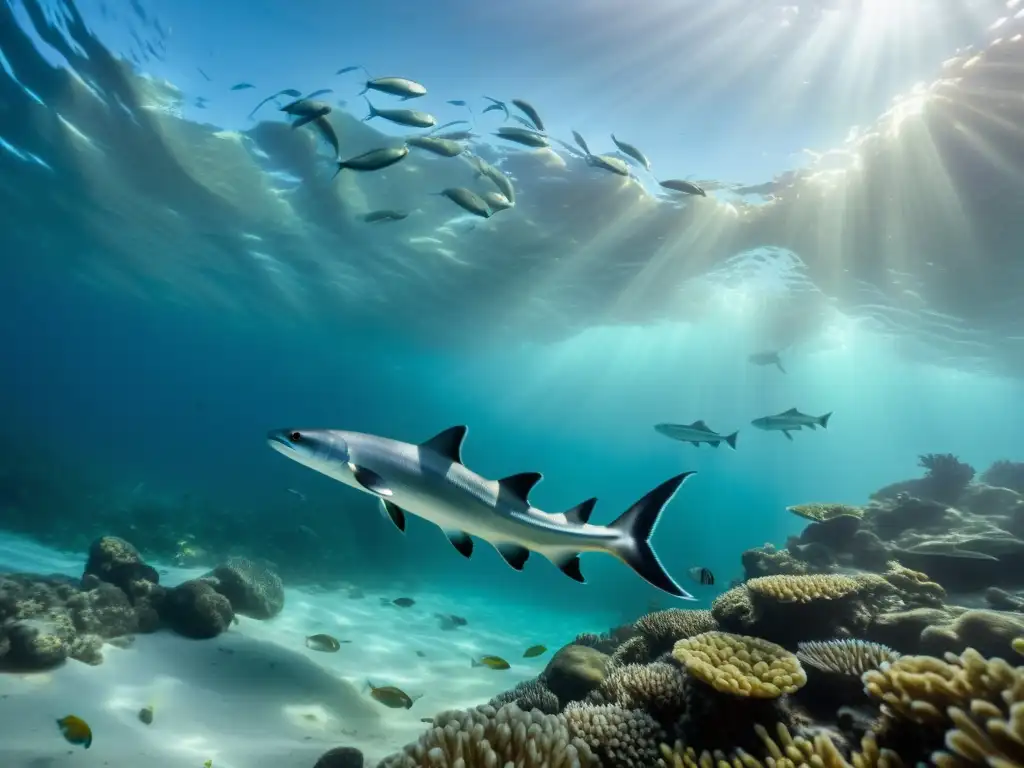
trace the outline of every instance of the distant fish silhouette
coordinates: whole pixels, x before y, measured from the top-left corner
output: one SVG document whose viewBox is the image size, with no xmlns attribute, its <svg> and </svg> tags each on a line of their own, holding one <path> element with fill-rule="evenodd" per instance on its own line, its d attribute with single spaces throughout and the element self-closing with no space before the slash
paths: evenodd
<svg viewBox="0 0 1024 768">
<path fill-rule="evenodd" d="M 769 350 L 751 354 L 748 358 L 749 362 L 758 366 L 769 366 L 774 365 L 784 374 L 788 373 L 783 366 L 778 351 L 774 350 Z"/>
<path fill-rule="evenodd" d="M 255 88 L 255 86 L 251 84 L 246 82 L 242 82 L 234 85 L 229 89 L 232 91 L 240 91 Z"/>
</svg>

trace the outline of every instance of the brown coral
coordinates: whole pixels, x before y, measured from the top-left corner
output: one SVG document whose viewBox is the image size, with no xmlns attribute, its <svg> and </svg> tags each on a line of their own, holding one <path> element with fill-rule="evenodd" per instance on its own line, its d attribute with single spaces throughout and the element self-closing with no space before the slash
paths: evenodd
<svg viewBox="0 0 1024 768">
<path fill-rule="evenodd" d="M 789 512 L 816 522 L 821 522 L 835 519 L 841 517 L 863 518 L 864 512 L 862 508 L 840 503 L 810 503 L 790 506 L 786 508 Z"/>
<path fill-rule="evenodd" d="M 613 705 L 593 706 L 573 702 L 565 709 L 564 718 L 568 732 L 577 741 L 584 743 L 605 768 L 646 768 L 655 764 L 659 751 L 659 744 L 664 738 L 664 732 L 655 720 L 641 710 L 628 710 Z"/>
<path fill-rule="evenodd" d="M 758 638 L 746 637 L 723 632 L 708 632 L 695 637 L 677 641 L 672 655 L 686 667 L 691 675 L 721 692 L 744 697 L 773 699 L 787 693 L 793 693 L 806 683 L 806 675 L 797 657 L 780 646 Z"/>
<path fill-rule="evenodd" d="M 775 723 L 774 737 L 766 727 L 755 723 L 754 728 L 762 745 L 764 756 L 763 761 L 741 749 L 736 749 L 727 754 L 721 750 L 704 751 L 699 754 L 691 747 L 686 747 L 678 740 L 673 749 L 666 745 L 661 745 L 662 756 L 657 765 L 667 768 L 767 768 L 852 768 L 834 743 L 827 735 L 819 734 L 812 739 L 799 736 L 794 737 L 784 723 Z M 868 768 L 883 763 L 870 763 L 856 764 L 856 768 Z M 896 768 L 894 764 L 886 768 Z"/>
<path fill-rule="evenodd" d="M 755 596 L 766 598 L 779 602 L 798 602 L 805 603 L 817 600 L 830 600 L 842 598 L 855 593 L 860 585 L 856 579 L 846 576 L 831 574 L 820 574 L 816 575 L 780 575 L 755 578 L 746 582 L 747 589 Z"/>
<path fill-rule="evenodd" d="M 587 743 L 570 735 L 564 716 L 544 715 L 538 711 L 524 712 L 513 703 L 496 710 L 488 705 L 465 711 L 445 711 L 434 717 L 433 726 L 400 753 L 384 758 L 379 768 L 481 768 L 511 764 L 525 768 L 587 768 L 593 759 Z"/>
<path fill-rule="evenodd" d="M 896 561 L 890 561 L 887 565 L 887 570 L 882 577 L 897 590 L 906 604 L 913 606 L 921 606 L 942 607 L 947 593 L 943 587 L 929 578 L 927 574 L 906 568 Z"/>
<path fill-rule="evenodd" d="M 620 666 L 630 664 L 640 664 L 649 662 L 652 658 L 647 639 L 641 634 L 622 643 L 611 656 L 610 662 L 611 666 Z"/>
<path fill-rule="evenodd" d="M 672 649 L 676 641 L 719 628 L 710 610 L 688 610 L 673 608 L 648 614 L 635 621 L 635 628 L 646 640 L 650 657 L 655 658 Z"/>
<path fill-rule="evenodd" d="M 800 643 L 796 655 L 803 664 L 825 672 L 859 677 L 869 670 L 879 669 L 883 663 L 893 661 L 900 657 L 899 653 L 883 644 L 853 639 L 837 639 L 837 640 Z"/>
<path fill-rule="evenodd" d="M 591 694 L 594 702 L 614 704 L 625 709 L 640 709 L 649 713 L 662 723 L 670 723 L 679 717 L 685 706 L 684 675 L 678 667 L 669 663 L 657 662 L 649 665 L 632 664 L 612 669 L 599 688 Z"/>
</svg>

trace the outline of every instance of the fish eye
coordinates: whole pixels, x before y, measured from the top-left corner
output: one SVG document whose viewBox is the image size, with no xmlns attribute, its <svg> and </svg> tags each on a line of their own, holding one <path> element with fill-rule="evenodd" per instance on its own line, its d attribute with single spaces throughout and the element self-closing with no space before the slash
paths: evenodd
<svg viewBox="0 0 1024 768">
<path fill-rule="evenodd" d="M 301 433 L 297 431 L 290 432 L 289 438 L 291 442 L 296 443 L 300 442 L 302 439 Z"/>
</svg>

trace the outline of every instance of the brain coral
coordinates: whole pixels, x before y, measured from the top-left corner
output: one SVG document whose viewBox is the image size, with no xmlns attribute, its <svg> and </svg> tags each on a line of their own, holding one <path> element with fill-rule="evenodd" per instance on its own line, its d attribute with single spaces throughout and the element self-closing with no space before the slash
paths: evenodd
<svg viewBox="0 0 1024 768">
<path fill-rule="evenodd" d="M 686 667 L 691 675 L 721 692 L 751 698 L 777 698 L 784 694 L 793 693 L 806 683 L 807 678 L 798 658 L 780 646 L 765 640 L 722 632 L 710 632 L 678 641 L 673 649 L 673 656 Z"/>
<path fill-rule="evenodd" d="M 755 578 L 746 582 L 747 589 L 755 596 L 781 602 L 799 602 L 804 603 L 819 600 L 830 600 L 842 598 L 855 593 L 859 587 L 858 581 L 850 577 L 833 574 L 818 574 L 816 575 L 778 575 Z"/>
</svg>

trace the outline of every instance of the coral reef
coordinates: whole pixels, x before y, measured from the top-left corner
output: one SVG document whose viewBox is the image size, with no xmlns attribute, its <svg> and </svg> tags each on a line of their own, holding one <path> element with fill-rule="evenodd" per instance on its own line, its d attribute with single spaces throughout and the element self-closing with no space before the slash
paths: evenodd
<svg viewBox="0 0 1024 768">
<path fill-rule="evenodd" d="M 104 536 L 91 543 L 81 580 L 58 575 L 20 574 L 0 574 L 0 671 L 27 671 L 45 669 L 59 665 L 69 658 L 91 664 L 101 664 L 103 643 L 121 644 L 136 633 L 149 633 L 165 627 L 190 638 L 212 638 L 229 628 L 236 612 L 248 611 L 250 615 L 275 615 L 283 604 L 281 581 L 272 571 L 229 561 L 211 572 L 220 576 L 216 583 L 206 577 L 186 582 L 170 589 L 159 584 L 159 572 L 145 562 L 134 545 L 118 537 Z M 215 590 L 215 585 L 230 584 L 227 590 L 239 604 Z"/>
</svg>

